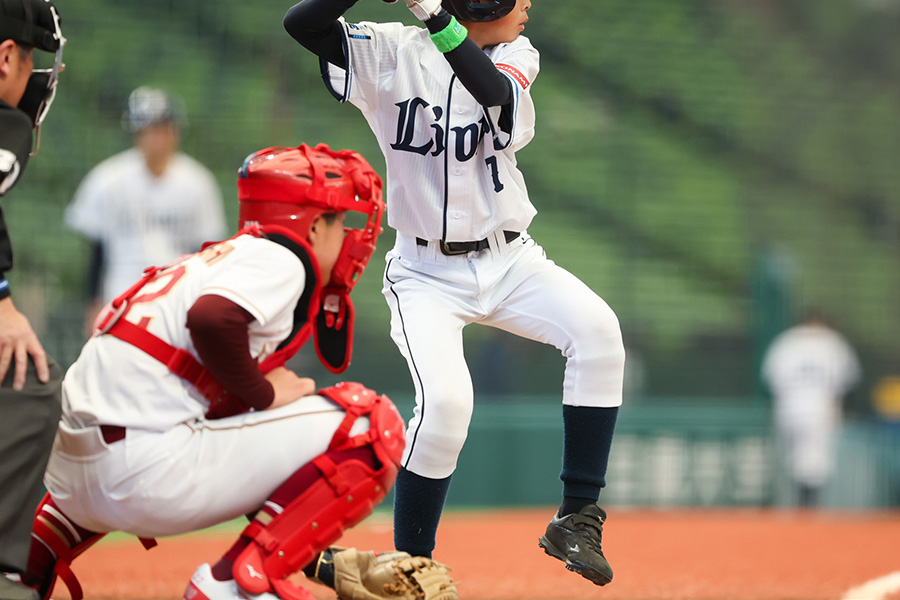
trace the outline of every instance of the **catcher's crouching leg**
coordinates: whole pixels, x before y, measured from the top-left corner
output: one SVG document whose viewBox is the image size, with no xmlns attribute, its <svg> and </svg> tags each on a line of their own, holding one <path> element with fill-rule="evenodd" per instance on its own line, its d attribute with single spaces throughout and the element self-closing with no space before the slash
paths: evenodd
<svg viewBox="0 0 900 600">
<path fill-rule="evenodd" d="M 83 594 L 80 584 L 71 569 L 71 561 L 99 540 L 103 535 L 85 531 L 78 527 L 58 508 L 50 495 L 46 493 L 36 510 L 32 528 L 32 537 L 28 560 L 27 569 L 23 576 L 23 583 L 35 589 L 42 600 L 47 600 L 54 589 L 57 577 L 61 577 L 66 584 L 74 600 L 81 600 Z"/>
<path fill-rule="evenodd" d="M 62 579 L 69 591 L 72 600 L 82 600 L 84 595 L 80 583 L 71 568 L 72 561 L 101 539 L 105 534 L 90 531 L 79 526 L 66 515 L 56 504 L 52 497 L 47 492 L 36 509 L 32 527 L 32 537 L 26 571 L 23 575 L 23 584 L 35 589 L 42 600 L 48 600 L 53 591 L 58 577 Z M 146 550 L 156 545 L 155 540 L 140 538 Z"/>
<path fill-rule="evenodd" d="M 235 561 L 233 571 L 236 583 L 244 590 L 255 595 L 272 591 L 285 600 L 311 600 L 311 593 L 288 582 L 286 578 L 311 563 L 317 555 L 339 539 L 343 532 L 368 516 L 393 485 L 404 446 L 404 423 L 392 401 L 357 383 L 343 383 L 318 392 L 344 408 L 347 414 L 334 436 L 327 451 L 312 461 L 321 476 L 266 524 L 255 518 L 242 534 L 252 540 Z M 337 461 L 337 453 L 368 446 L 374 455 L 373 465 L 355 458 Z M 362 416 L 369 417 L 370 427 L 366 433 L 350 438 L 349 433 L 356 419 Z"/>
</svg>

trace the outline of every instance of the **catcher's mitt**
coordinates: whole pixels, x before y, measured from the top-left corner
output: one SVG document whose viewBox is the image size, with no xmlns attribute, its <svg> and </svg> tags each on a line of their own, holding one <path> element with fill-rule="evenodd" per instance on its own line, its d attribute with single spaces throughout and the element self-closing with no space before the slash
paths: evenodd
<svg viewBox="0 0 900 600">
<path fill-rule="evenodd" d="M 431 559 L 423 557 L 413 557 L 404 552 L 388 552 L 380 554 L 370 551 L 360 551 L 353 548 L 333 548 L 334 589 L 341 600 L 458 600 L 458 594 L 455 585 L 448 572 L 448 567 Z"/>
</svg>

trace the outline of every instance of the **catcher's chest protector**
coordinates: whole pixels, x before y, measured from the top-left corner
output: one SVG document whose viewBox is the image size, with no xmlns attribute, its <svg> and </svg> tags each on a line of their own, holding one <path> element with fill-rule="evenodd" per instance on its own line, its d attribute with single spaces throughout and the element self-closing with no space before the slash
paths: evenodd
<svg viewBox="0 0 900 600">
<path fill-rule="evenodd" d="M 222 418 L 250 410 L 249 406 L 229 393 L 189 351 L 173 346 L 143 328 L 123 318 L 131 308 L 132 299 L 148 284 L 166 276 L 174 270 L 183 269 L 183 258 L 164 267 L 148 267 L 138 282 L 104 308 L 94 329 L 93 336 L 109 334 L 140 349 L 169 367 L 174 374 L 190 382 L 210 403 L 207 418 Z M 261 371 L 267 372 L 286 363 L 312 335 L 316 315 L 319 310 L 320 282 L 320 270 L 310 245 L 285 228 L 273 226 L 267 228 L 253 227 L 242 229 L 232 238 L 247 234 L 266 238 L 290 250 L 302 263 L 306 276 L 306 285 L 294 310 L 294 324 L 290 334 L 260 366 Z M 348 326 L 345 332 L 347 346 L 352 345 L 352 326 Z M 204 245 L 204 251 L 217 244 L 209 243 Z"/>
<path fill-rule="evenodd" d="M 290 583 L 285 579 L 311 562 L 317 554 L 337 541 L 345 530 L 361 521 L 383 500 L 395 480 L 405 443 L 403 420 L 393 403 L 385 396 L 380 396 L 358 383 L 348 382 L 318 391 L 320 395 L 327 397 L 344 408 L 347 414 L 331 441 L 328 451 L 338 451 L 367 446 L 371 447 L 380 464 L 377 470 L 359 460 L 351 459 L 336 464 L 325 453 L 312 461 L 322 476 L 290 504 L 265 527 L 254 521 L 242 533 L 254 541 L 243 551 L 234 564 L 233 572 L 238 585 L 252 595 L 272 591 L 286 600 L 311 599 L 309 592 Z M 349 433 L 356 419 L 367 415 L 371 426 L 366 433 L 351 437 Z"/>
</svg>

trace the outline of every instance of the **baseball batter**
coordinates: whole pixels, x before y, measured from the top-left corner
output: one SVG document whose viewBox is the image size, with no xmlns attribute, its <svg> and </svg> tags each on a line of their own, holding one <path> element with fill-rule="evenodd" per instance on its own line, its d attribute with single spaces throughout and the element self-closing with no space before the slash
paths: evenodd
<svg viewBox="0 0 900 600">
<path fill-rule="evenodd" d="M 389 224 L 397 230 L 396 245 L 388 254 L 383 291 L 391 311 L 392 337 L 410 367 L 417 404 L 407 429 L 407 444 L 395 490 L 394 527 L 396 549 L 431 557 L 444 502 L 473 411 L 473 389 L 463 350 L 462 328 L 476 322 L 557 347 L 567 359 L 563 391 L 563 502 L 538 543 L 566 565 L 600 586 L 612 580 L 612 571 L 601 550 L 601 531 L 606 514 L 597 504 L 605 476 L 623 384 L 624 350 L 618 320 L 608 305 L 575 276 L 553 263 L 526 230 L 536 213 L 514 155 L 532 139 L 536 121 L 531 89 L 539 70 L 539 54 L 523 34 L 532 0 L 406 0 L 406 4 L 427 28 L 373 22 L 347 23 L 342 16 L 357 0 L 304 0 L 288 10 L 283 25 L 294 39 L 320 57 L 327 87 L 339 101 L 354 104 L 366 118 L 386 159 Z"/>
<path fill-rule="evenodd" d="M 147 268 L 144 277 L 103 310 L 94 334 L 67 373 L 63 385 L 63 415 L 45 478 L 48 494 L 35 519 L 26 581 L 48 598 L 57 574 L 65 579 L 76 599 L 81 593 L 67 565 L 107 531 L 125 531 L 146 539 L 194 531 L 245 515 L 255 515 L 238 540 L 217 563 L 200 565 L 186 590 L 185 600 L 312 599 L 311 593 L 288 582 L 287 576 L 309 565 L 309 576 L 339 589 L 366 576 L 360 569 L 385 569 L 388 562 L 404 561 L 408 571 L 433 570 L 444 600 L 455 598 L 455 591 L 443 567 L 429 561 L 410 562 L 410 555 L 393 553 L 376 561 L 376 554 L 326 550 L 344 531 L 370 513 L 393 483 L 404 442 L 402 420 L 391 402 L 358 384 L 341 384 L 315 393 L 315 384 L 282 366 L 311 335 L 327 367 L 338 373 L 348 365 L 353 313 L 349 292 L 368 262 L 381 229 L 381 180 L 358 153 L 303 145 L 297 148 L 272 148 L 250 155 L 239 172 L 240 233 L 162 268 Z M 369 219 L 363 229 L 343 229 L 347 210 L 365 213 Z"/>
</svg>

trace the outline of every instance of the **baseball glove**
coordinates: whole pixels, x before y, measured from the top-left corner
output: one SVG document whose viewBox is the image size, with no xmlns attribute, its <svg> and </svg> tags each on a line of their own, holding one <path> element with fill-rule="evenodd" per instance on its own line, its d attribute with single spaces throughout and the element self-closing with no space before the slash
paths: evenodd
<svg viewBox="0 0 900 600">
<path fill-rule="evenodd" d="M 448 572 L 448 567 L 431 559 L 423 557 L 413 557 L 404 552 L 388 552 L 380 554 L 370 551 L 360 551 L 353 548 L 333 548 L 334 589 L 341 600 L 458 600 L 456 587 Z"/>
</svg>

